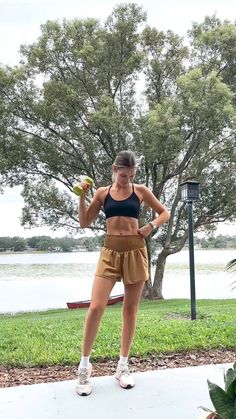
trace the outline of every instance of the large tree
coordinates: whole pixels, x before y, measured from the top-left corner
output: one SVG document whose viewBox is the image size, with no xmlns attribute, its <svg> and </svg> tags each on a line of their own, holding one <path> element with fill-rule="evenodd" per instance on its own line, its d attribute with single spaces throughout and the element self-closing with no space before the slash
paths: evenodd
<svg viewBox="0 0 236 419">
<path fill-rule="evenodd" d="M 187 180 L 194 179 L 201 182 L 201 206 L 196 208 L 194 229 L 208 228 L 217 222 L 234 219 L 234 214 L 236 202 L 235 173 L 235 109 L 233 105 L 233 93 L 229 86 L 223 82 L 222 77 L 212 65 L 206 72 L 206 64 L 197 59 L 198 51 L 192 47 L 187 53 L 183 47 L 178 36 L 169 31 L 165 35 L 155 29 L 146 28 L 143 33 L 143 42 L 149 58 L 145 71 L 146 75 L 146 93 L 149 104 L 149 112 L 143 117 L 140 140 L 141 149 L 145 152 L 145 171 L 149 177 L 155 194 L 159 198 L 164 194 L 171 210 L 171 217 L 168 225 L 161 236 L 162 249 L 158 254 L 153 286 L 149 285 L 147 296 L 151 293 L 153 298 L 162 298 L 162 283 L 166 259 L 168 255 L 181 251 L 188 237 L 187 217 L 185 204 L 180 202 L 180 183 Z M 184 67 L 184 59 L 188 56 L 188 66 Z M 192 38 L 192 46 L 197 44 L 196 38 Z M 225 22 L 221 29 L 225 30 Z M 198 25 L 194 25 L 195 32 Z"/>
<path fill-rule="evenodd" d="M 150 242 L 163 246 L 156 260 L 156 270 L 153 283 L 150 278 L 143 295 L 148 298 L 162 298 L 162 281 L 167 256 L 183 249 L 188 236 L 187 218 L 185 205 L 180 201 L 179 184 L 192 178 L 201 182 L 201 203 L 195 210 L 195 229 L 206 229 L 219 221 L 234 220 L 236 207 L 235 156 L 234 55 L 236 28 L 228 22 L 221 22 L 214 17 L 208 18 L 200 25 L 194 24 L 189 34 L 189 47 L 185 46 L 183 40 L 171 31 L 162 32 L 144 25 L 146 17 L 141 8 L 134 4 L 118 6 L 103 24 L 93 19 L 56 22 L 48 22 L 42 26 L 42 34 L 36 43 L 21 48 L 22 60 L 18 67 L 2 69 L 0 73 L 1 114 L 0 133 L 0 168 L 3 185 L 23 184 L 25 204 L 22 219 L 24 225 L 50 225 L 53 229 L 63 226 L 76 231 L 79 227 L 72 190 L 73 183 L 83 174 L 93 176 L 97 187 L 110 183 L 110 167 L 117 152 L 122 149 L 133 149 L 143 157 L 137 179 L 150 187 L 155 195 L 171 209 L 171 219 Z M 91 228 L 95 230 L 104 228 L 104 217 L 102 213 Z M 150 210 L 143 208 L 143 223 L 151 216 Z M 139 88 L 145 78 L 145 88 Z M 152 250 L 148 239 L 149 255 Z"/>
</svg>

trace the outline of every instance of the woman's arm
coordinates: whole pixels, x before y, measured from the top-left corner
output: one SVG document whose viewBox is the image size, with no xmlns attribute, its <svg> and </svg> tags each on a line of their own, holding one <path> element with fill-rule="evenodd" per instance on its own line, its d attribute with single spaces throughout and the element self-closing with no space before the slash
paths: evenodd
<svg viewBox="0 0 236 419">
<path fill-rule="evenodd" d="M 142 196 L 142 201 L 143 201 L 158 214 L 153 220 L 150 220 L 148 224 L 147 224 L 138 230 L 144 237 L 147 237 L 151 232 L 154 228 L 157 228 L 168 221 L 170 217 L 170 214 L 166 207 L 162 204 L 161 203 L 150 190 L 150 189 L 143 185 L 139 185 L 139 189 Z"/>
<path fill-rule="evenodd" d="M 103 188 L 99 188 L 95 193 L 91 202 L 88 207 L 86 204 L 85 195 L 80 196 L 79 201 L 78 212 L 78 216 L 81 228 L 85 228 L 89 226 L 96 217 L 98 214 L 100 210 L 102 205 L 101 194 L 101 189 L 105 189 Z"/>
</svg>

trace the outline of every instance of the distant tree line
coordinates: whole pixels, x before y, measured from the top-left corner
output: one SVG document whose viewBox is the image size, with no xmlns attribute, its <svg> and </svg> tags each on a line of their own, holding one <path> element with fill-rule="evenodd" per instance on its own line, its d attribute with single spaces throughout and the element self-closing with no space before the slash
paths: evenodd
<svg viewBox="0 0 236 419">
<path fill-rule="evenodd" d="M 67 237 L 67 236 L 60 238 L 52 238 L 49 236 L 34 236 L 29 238 L 15 237 L 0 237 L 0 252 L 4 252 L 11 251 L 15 252 L 24 251 L 47 251 L 60 252 L 85 251 L 94 251 L 99 250 L 102 245 L 104 235 L 89 237 L 84 236 L 79 238 Z M 236 236 L 226 236 L 220 235 L 215 237 L 201 238 L 195 238 L 195 242 L 196 248 L 207 249 L 220 249 L 218 248 L 236 249 Z"/>
<path fill-rule="evenodd" d="M 86 236 L 78 238 L 67 237 L 57 238 L 52 238 L 49 236 L 35 236 L 28 238 L 17 237 L 0 237 L 0 252 L 4 252 L 11 251 L 15 252 L 24 251 L 38 251 L 69 252 L 82 250 L 91 251 L 95 251 L 99 249 L 101 245 L 102 241 L 102 236 L 86 237 Z"/>
<path fill-rule="evenodd" d="M 223 248 L 232 249 L 236 249 L 236 236 L 231 236 L 225 235 L 227 236 L 221 235 L 219 235 L 215 237 L 201 238 L 196 238 L 195 241 L 196 246 L 203 249 L 213 248 L 214 249 L 225 249 Z"/>
</svg>

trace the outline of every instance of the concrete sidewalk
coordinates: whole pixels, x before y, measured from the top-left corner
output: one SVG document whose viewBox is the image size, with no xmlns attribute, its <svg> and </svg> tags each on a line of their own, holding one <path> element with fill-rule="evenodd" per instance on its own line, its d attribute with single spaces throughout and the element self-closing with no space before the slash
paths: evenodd
<svg viewBox="0 0 236 419">
<path fill-rule="evenodd" d="M 207 378 L 221 386 L 224 384 L 223 373 L 232 364 L 219 364 L 196 367 L 160 370 L 139 373 L 135 373 L 136 386 L 130 390 L 121 389 L 115 377 L 109 376 L 92 378 L 93 384 L 93 393 L 87 397 L 79 397 L 75 392 L 76 380 L 70 381 L 13 387 L 0 389 L 0 419 L 104 419 L 197 419 L 202 411 L 197 407 L 201 405 L 211 408 L 212 406 L 208 393 Z"/>
</svg>

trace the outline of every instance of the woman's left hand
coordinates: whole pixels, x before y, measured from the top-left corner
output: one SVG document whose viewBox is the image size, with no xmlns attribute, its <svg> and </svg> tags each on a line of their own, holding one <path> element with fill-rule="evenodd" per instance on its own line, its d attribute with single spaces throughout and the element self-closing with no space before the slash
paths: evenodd
<svg viewBox="0 0 236 419">
<path fill-rule="evenodd" d="M 142 227 L 138 229 L 138 234 L 139 234 L 143 237 L 145 238 L 148 237 L 153 230 L 152 226 L 149 224 L 147 224 Z"/>
</svg>

